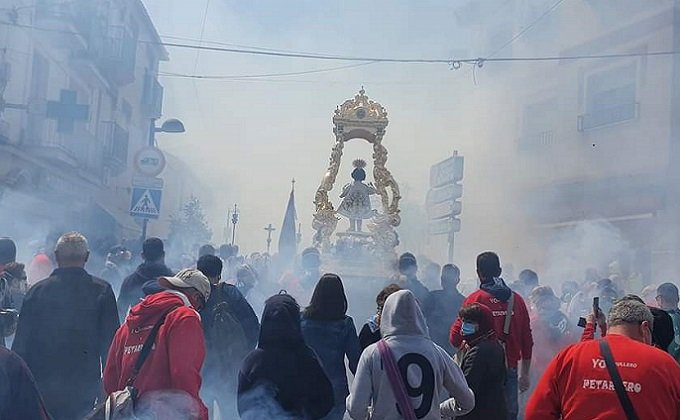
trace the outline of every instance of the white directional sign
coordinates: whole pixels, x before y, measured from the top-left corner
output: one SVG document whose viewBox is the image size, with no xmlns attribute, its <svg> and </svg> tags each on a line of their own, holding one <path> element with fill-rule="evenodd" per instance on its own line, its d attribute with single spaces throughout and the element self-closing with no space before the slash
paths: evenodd
<svg viewBox="0 0 680 420">
<path fill-rule="evenodd" d="M 445 202 L 430 206 L 427 207 L 428 216 L 430 220 L 435 220 L 452 216 L 453 215 L 459 215 L 462 209 L 462 205 L 460 201 L 449 200 Z"/>
<path fill-rule="evenodd" d="M 453 232 L 459 232 L 461 227 L 461 223 L 460 219 L 448 218 L 442 219 L 429 222 L 428 229 L 430 235 L 440 235 L 449 234 Z"/>
<path fill-rule="evenodd" d="M 451 184 L 440 188 L 430 190 L 427 195 L 427 202 L 428 206 L 430 206 L 447 201 L 460 198 L 463 192 L 463 188 L 462 184 Z"/>
<path fill-rule="evenodd" d="M 453 156 L 435 165 L 431 168 L 430 179 L 430 184 L 432 188 L 437 188 L 460 181 L 463 177 L 464 161 L 463 156 Z"/>
</svg>

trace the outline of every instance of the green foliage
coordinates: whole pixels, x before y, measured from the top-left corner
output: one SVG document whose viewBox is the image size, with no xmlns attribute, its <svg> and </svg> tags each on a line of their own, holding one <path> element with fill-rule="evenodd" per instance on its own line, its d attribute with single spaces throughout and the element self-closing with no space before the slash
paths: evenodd
<svg viewBox="0 0 680 420">
<path fill-rule="evenodd" d="M 191 249 L 197 244 L 201 245 L 209 242 L 212 236 L 212 231 L 209 227 L 205 219 L 205 214 L 202 208 L 200 200 L 196 197 L 192 195 L 188 201 L 182 207 L 181 214 L 171 216 L 169 239 L 173 244 L 185 250 Z"/>
</svg>

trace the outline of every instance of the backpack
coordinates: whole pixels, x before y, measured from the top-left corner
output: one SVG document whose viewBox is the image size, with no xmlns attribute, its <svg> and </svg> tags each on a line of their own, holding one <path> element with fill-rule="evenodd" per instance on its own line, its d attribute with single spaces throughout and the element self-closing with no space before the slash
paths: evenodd
<svg viewBox="0 0 680 420">
<path fill-rule="evenodd" d="M 206 365 L 213 365 L 210 367 L 220 369 L 220 374 L 227 373 L 232 376 L 234 369 L 238 370 L 242 361 L 250 351 L 248 343 L 243 327 L 234 314 L 227 299 L 227 294 L 225 290 L 226 284 L 220 284 L 217 289 L 217 304 L 205 314 L 208 322 L 205 332 L 207 355 Z"/>
<path fill-rule="evenodd" d="M 673 322 L 674 334 L 674 339 L 668 347 L 668 351 L 674 359 L 680 363 L 680 312 L 677 310 L 672 310 L 667 312 L 671 317 Z"/>
<path fill-rule="evenodd" d="M 121 390 L 115 391 L 110 394 L 96 404 L 95 408 L 83 419 L 85 420 L 133 420 L 138 419 L 135 412 L 135 407 L 139 397 L 138 389 L 133 386 L 144 363 L 148 358 L 153 347 L 159 330 L 164 323 L 167 316 L 178 307 L 173 307 L 162 315 L 153 327 L 145 341 L 140 352 L 135 362 L 131 376 L 127 379 L 125 387 Z"/>
</svg>

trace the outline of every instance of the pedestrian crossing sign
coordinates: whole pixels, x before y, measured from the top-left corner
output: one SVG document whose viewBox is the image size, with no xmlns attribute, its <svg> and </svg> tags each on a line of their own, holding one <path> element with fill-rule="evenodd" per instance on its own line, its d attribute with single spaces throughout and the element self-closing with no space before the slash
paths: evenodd
<svg viewBox="0 0 680 420">
<path fill-rule="evenodd" d="M 130 215 L 134 217 L 138 217 L 146 219 L 158 219 L 160 214 L 160 209 L 162 190 L 160 189 L 138 187 L 134 187 L 132 193 L 130 211 Z"/>
</svg>

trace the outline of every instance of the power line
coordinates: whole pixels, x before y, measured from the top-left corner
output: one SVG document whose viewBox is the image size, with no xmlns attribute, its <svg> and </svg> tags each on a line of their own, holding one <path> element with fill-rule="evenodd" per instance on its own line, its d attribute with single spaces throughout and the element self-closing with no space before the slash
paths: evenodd
<svg viewBox="0 0 680 420">
<path fill-rule="evenodd" d="M 280 57 L 308 59 L 343 61 L 367 61 L 393 63 L 432 63 L 449 64 L 455 60 L 449 59 L 432 59 L 410 58 L 396 58 L 374 57 L 360 57 L 342 56 L 322 54 L 308 54 L 258 50 L 237 48 L 229 48 L 175 43 L 162 42 L 160 44 L 166 47 L 170 47 L 194 49 L 194 48 L 204 50 L 219 52 Z"/>
<path fill-rule="evenodd" d="M 464 59 L 449 61 L 453 69 L 459 69 L 461 64 L 467 64 L 482 68 L 485 62 L 538 62 L 587 60 L 625 58 L 636 57 L 649 57 L 679 55 L 680 51 L 655 51 L 653 52 L 627 53 L 594 55 L 569 56 L 522 57 L 509 57 Z M 281 73 L 246 75 L 202 75 L 178 73 L 162 72 L 159 75 L 167 77 L 187 78 L 211 80 L 239 80 L 251 78 L 279 77 L 328 72 L 379 63 L 381 61 L 370 61 L 357 64 L 298 72 Z"/>
<path fill-rule="evenodd" d="M 327 54 L 296 53 L 292 52 L 261 50 L 242 48 L 233 48 L 166 42 L 144 41 L 140 40 L 141 43 L 170 47 L 249 55 L 266 56 L 334 61 L 349 61 L 360 62 L 364 65 L 368 63 L 432 64 L 448 64 L 454 69 L 460 68 L 461 64 L 470 64 L 481 68 L 485 62 L 497 62 L 568 61 L 587 59 L 601 59 L 631 57 L 660 56 L 677 55 L 680 51 L 658 51 L 634 53 L 609 54 L 593 55 L 565 56 L 527 57 L 491 57 L 463 58 L 459 59 L 453 58 L 435 58 L 431 59 L 415 58 L 372 57 L 358 56 L 343 56 Z M 0 21 L 1 24 L 30 29 L 65 32 L 51 29 Z M 81 35 L 77 32 L 68 31 L 69 34 Z M 326 72 L 332 69 L 318 69 Z M 195 77 L 199 75 L 186 75 Z"/>
<path fill-rule="evenodd" d="M 522 36 L 529 31 L 537 24 L 542 20 L 549 15 L 558 7 L 565 1 L 563 0 L 558 0 L 543 13 L 539 16 L 527 26 L 502 45 L 488 56 L 488 58 L 494 57 L 504 49 L 513 43 Z"/>
<path fill-rule="evenodd" d="M 335 67 L 317 69 L 304 71 L 281 73 L 255 74 L 245 75 L 204 75 L 188 74 L 168 72 L 159 72 L 159 76 L 196 79 L 219 80 L 239 80 L 243 79 L 292 76 L 329 72 L 353 68 L 369 65 L 376 63 L 371 61 L 354 64 Z"/>
<path fill-rule="evenodd" d="M 217 41 L 203 40 L 202 43 L 205 44 L 209 44 L 223 46 L 246 49 L 277 52 L 283 52 L 304 54 L 311 55 L 319 55 L 313 52 L 292 50 L 277 49 L 262 47 L 246 45 L 221 42 Z M 183 41 L 196 42 L 200 42 L 200 40 L 193 38 L 181 37 L 169 35 L 160 35 L 161 38 L 166 39 L 173 39 Z"/>
</svg>

